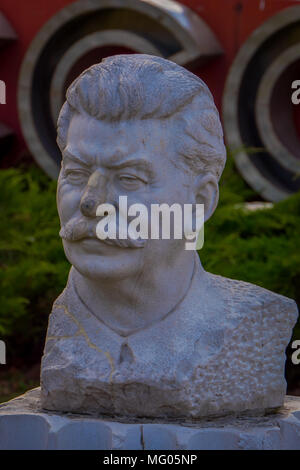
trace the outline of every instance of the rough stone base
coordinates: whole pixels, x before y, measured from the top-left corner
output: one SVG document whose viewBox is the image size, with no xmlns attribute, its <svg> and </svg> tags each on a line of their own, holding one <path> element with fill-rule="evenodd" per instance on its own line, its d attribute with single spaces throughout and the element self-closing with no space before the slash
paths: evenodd
<svg viewBox="0 0 300 470">
<path fill-rule="evenodd" d="M 163 423 L 158 420 L 129 420 L 117 421 L 112 418 L 95 419 L 86 415 L 58 414 L 42 410 L 40 406 L 40 389 L 36 388 L 15 399 L 0 405 L 0 449 L 32 449 L 37 450 L 52 449 L 137 450 L 179 450 L 268 449 L 300 449 L 300 397 L 286 397 L 285 405 L 275 413 L 264 416 L 233 416 L 193 422 L 178 422 Z"/>
</svg>

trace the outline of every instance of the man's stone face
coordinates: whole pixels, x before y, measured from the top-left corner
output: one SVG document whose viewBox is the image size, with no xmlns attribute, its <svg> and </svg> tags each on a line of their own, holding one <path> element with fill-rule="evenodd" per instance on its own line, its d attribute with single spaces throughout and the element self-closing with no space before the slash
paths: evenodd
<svg viewBox="0 0 300 470">
<path fill-rule="evenodd" d="M 183 138 L 176 129 L 175 123 L 171 120 L 145 120 L 110 123 L 99 121 L 89 116 L 76 113 L 72 117 L 68 132 L 67 144 L 63 154 L 63 164 L 58 183 L 57 200 L 60 219 L 62 227 L 73 221 L 76 226 L 86 223 L 95 228 L 100 218 L 96 216 L 96 209 L 100 204 L 109 203 L 118 207 L 119 196 L 127 196 L 128 207 L 136 203 L 143 203 L 151 214 L 150 204 L 194 203 L 195 199 L 191 189 L 191 177 L 182 164 L 181 158 L 176 153 L 174 140 Z M 133 248 L 110 245 L 90 234 L 75 241 L 63 240 L 64 250 L 69 261 L 82 275 L 95 279 L 120 279 L 138 274 L 149 266 L 156 265 L 158 270 L 160 265 L 170 266 L 184 249 L 184 240 L 147 240 L 144 248 Z"/>
</svg>

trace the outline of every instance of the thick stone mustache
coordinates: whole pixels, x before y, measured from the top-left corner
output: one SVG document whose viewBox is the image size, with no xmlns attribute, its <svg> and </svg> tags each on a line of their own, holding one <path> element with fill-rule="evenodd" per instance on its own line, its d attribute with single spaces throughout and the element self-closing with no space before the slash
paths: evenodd
<svg viewBox="0 0 300 470">
<path fill-rule="evenodd" d="M 140 239 L 136 240 L 132 239 L 128 234 L 128 239 L 112 239 L 108 238 L 104 240 L 100 240 L 97 236 L 96 231 L 96 226 L 95 221 L 85 220 L 81 218 L 73 218 L 68 223 L 61 227 L 59 234 L 61 238 L 67 241 L 74 242 L 82 240 L 88 238 L 95 239 L 112 246 L 117 246 L 121 248 L 142 248 L 146 245 L 146 240 Z"/>
</svg>

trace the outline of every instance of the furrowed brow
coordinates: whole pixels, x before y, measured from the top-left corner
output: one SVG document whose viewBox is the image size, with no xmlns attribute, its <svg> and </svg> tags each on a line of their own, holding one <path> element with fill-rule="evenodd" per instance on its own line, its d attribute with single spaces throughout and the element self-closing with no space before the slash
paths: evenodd
<svg viewBox="0 0 300 470">
<path fill-rule="evenodd" d="M 78 156 L 80 155 L 75 155 L 71 153 L 67 150 L 62 151 L 63 161 L 67 163 L 69 161 L 79 164 L 86 167 L 90 167 L 91 166 L 91 162 L 88 161 L 82 157 Z"/>
<path fill-rule="evenodd" d="M 133 160 L 129 160 L 118 163 L 109 163 L 105 166 L 108 168 L 117 170 L 130 167 L 139 170 L 143 171 L 151 175 L 153 174 L 152 165 L 148 161 L 139 159 L 135 159 Z"/>
</svg>

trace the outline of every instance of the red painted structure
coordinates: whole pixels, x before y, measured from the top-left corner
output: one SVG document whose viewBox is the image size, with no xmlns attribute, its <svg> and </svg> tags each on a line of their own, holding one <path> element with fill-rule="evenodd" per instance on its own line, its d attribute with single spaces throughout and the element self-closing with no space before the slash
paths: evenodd
<svg viewBox="0 0 300 470">
<path fill-rule="evenodd" d="M 190 8 L 204 20 L 211 28 L 220 42 L 224 50 L 224 54 L 212 59 L 203 66 L 193 71 L 199 75 L 208 85 L 212 91 L 217 105 L 220 110 L 224 85 L 229 68 L 242 44 L 255 29 L 274 14 L 290 6 L 300 5 L 300 1 L 280 0 L 177 0 L 182 4 Z M 20 67 L 24 56 L 32 40 L 44 24 L 59 10 L 70 4 L 73 0 L 53 0 L 49 1 L 41 0 L 1 0 L 0 9 L 17 34 L 18 39 L 6 45 L 0 49 L 0 79 L 5 82 L 7 88 L 6 105 L 0 105 L 0 121 L 12 128 L 17 138 L 13 150 L 2 161 L 2 167 L 15 163 L 26 148 L 18 116 L 17 103 L 17 90 Z M 295 113 L 298 129 L 300 129 L 300 113 L 297 109 Z"/>
</svg>

